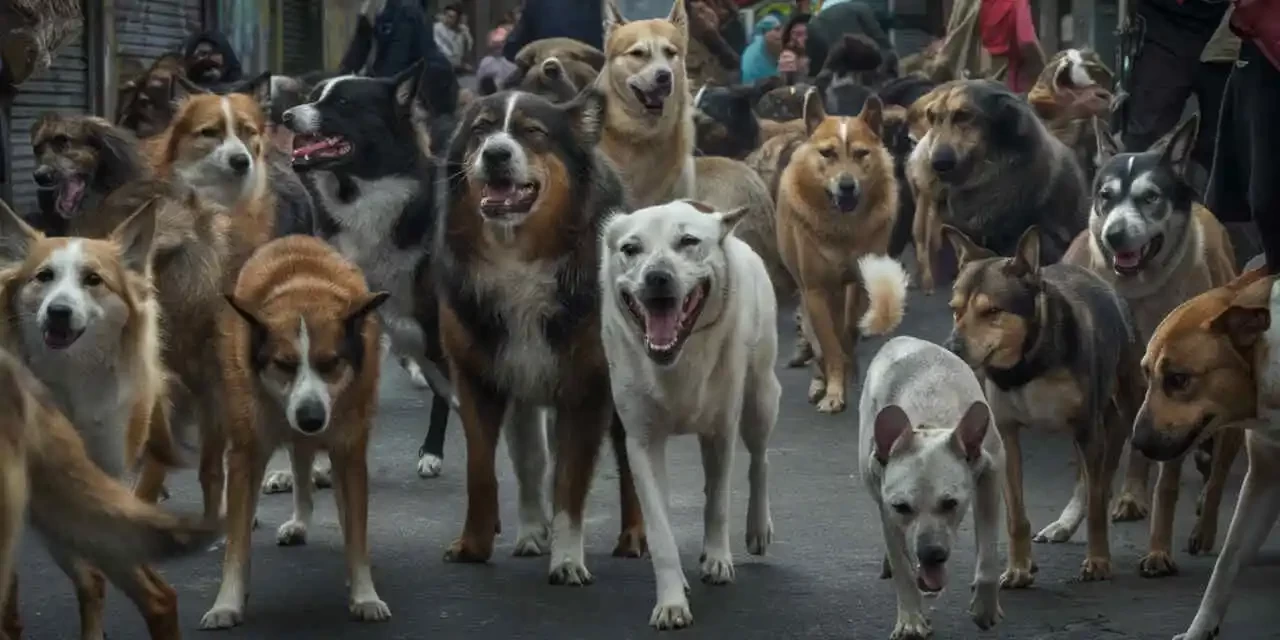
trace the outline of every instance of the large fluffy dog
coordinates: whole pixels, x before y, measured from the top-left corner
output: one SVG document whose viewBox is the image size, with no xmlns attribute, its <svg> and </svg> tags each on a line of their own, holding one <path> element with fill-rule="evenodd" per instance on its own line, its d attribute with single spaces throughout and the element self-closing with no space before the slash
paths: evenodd
<svg viewBox="0 0 1280 640">
<path fill-rule="evenodd" d="M 743 209 L 722 214 L 699 202 L 678 201 L 610 218 L 601 235 L 602 336 L 619 414 L 628 429 L 626 444 L 644 516 L 653 535 L 649 541 L 657 584 L 657 602 L 649 623 L 660 629 L 683 628 L 692 622 L 681 563 L 669 520 L 665 488 L 665 442 L 671 435 L 696 434 L 700 439 L 706 478 L 705 530 L 701 570 L 703 581 L 714 585 L 732 583 L 735 573 L 729 542 L 729 502 L 734 450 L 739 432 L 750 453 L 750 494 L 746 530 L 747 549 L 752 554 L 763 555 L 771 541 L 772 526 L 767 489 L 767 442 L 777 417 L 780 388 L 774 369 L 777 354 L 776 303 L 763 262 L 744 242 L 733 236 L 733 228 L 747 212 Z"/>
<path fill-rule="evenodd" d="M 1129 305 L 1141 343 L 1147 342 L 1166 315 L 1183 302 L 1210 289 L 1222 286 L 1234 277 L 1234 253 L 1226 230 L 1207 209 L 1197 203 L 1186 174 L 1199 120 L 1198 115 L 1184 122 L 1168 137 L 1147 152 L 1118 154 L 1109 135 L 1100 134 L 1097 142 L 1105 160 L 1097 175 L 1089 230 L 1077 237 L 1063 261 L 1089 268 L 1110 283 Z M 1182 459 L 1160 464 L 1155 514 L 1151 526 L 1151 550 L 1139 563 L 1140 572 L 1147 577 L 1170 575 L 1178 570 L 1171 556 L 1172 523 L 1180 482 Z M 1187 547 L 1192 554 L 1210 551 L 1216 536 L 1219 506 L 1229 470 L 1242 441 L 1240 431 L 1231 429 L 1218 436 L 1196 526 Z M 1113 506 L 1112 517 L 1117 520 L 1141 519 L 1147 512 L 1149 460 L 1136 452 L 1130 458 L 1126 481 Z"/>
<path fill-rule="evenodd" d="M 947 562 L 964 516 L 972 504 L 977 552 L 976 568 L 970 613 L 977 626 L 985 631 L 998 623 L 1003 615 L 998 600 L 1000 570 L 998 545 L 1002 505 L 1001 485 L 1005 461 L 1004 448 L 978 380 L 964 361 L 935 344 L 910 337 L 896 337 L 886 343 L 871 361 L 859 405 L 859 466 L 863 480 L 880 511 L 887 551 L 885 571 L 894 581 L 898 604 L 898 616 L 891 639 L 924 638 L 932 632 L 922 606 L 921 592 L 939 593 L 948 583 Z"/>
<path fill-rule="evenodd" d="M 591 582 L 583 550 L 583 510 L 600 446 L 614 412 L 609 376 L 599 331 L 598 236 L 604 218 L 624 206 L 624 187 L 605 156 L 595 148 L 605 119 L 603 95 L 590 88 L 572 102 L 557 106 L 537 96 L 516 92 L 493 94 L 469 106 L 449 151 L 449 208 L 439 234 L 435 279 L 440 296 L 440 331 L 459 401 L 468 446 L 468 509 L 462 535 L 447 549 L 446 561 L 483 562 L 491 556 L 498 517 L 497 486 L 494 455 L 504 421 L 520 488 L 520 524 L 515 555 L 539 555 L 551 550 L 550 579 L 553 584 L 581 585 Z M 640 555 L 644 547 L 643 520 L 630 479 L 621 424 L 615 419 L 611 433 L 620 468 L 624 528 L 614 555 Z M 546 435 L 540 420 L 543 406 L 555 410 L 555 518 L 547 516 L 543 488 L 547 462 Z"/>
<path fill-rule="evenodd" d="M 29 220 L 36 228 L 49 235 L 68 235 L 73 220 L 100 207 L 106 195 L 125 184 L 140 178 L 149 172 L 149 168 L 139 152 L 136 139 L 127 131 L 116 127 L 103 119 L 91 116 L 72 116 L 50 112 L 43 115 L 31 128 L 31 145 L 38 164 L 32 175 L 40 191 L 40 213 Z"/>
</svg>

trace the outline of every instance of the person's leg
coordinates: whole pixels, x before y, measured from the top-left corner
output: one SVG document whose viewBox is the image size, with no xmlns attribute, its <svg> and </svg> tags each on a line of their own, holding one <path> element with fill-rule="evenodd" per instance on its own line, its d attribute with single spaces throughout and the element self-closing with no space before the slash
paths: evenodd
<svg viewBox="0 0 1280 640">
<path fill-rule="evenodd" d="M 1192 160 L 1197 166 L 1192 175 L 1192 185 L 1200 195 L 1205 193 L 1207 178 L 1212 164 L 1219 119 L 1228 78 L 1233 67 L 1232 63 L 1214 62 L 1201 62 L 1197 70 L 1192 89 L 1197 99 L 1200 121 L 1196 143 L 1192 151 Z"/>
<path fill-rule="evenodd" d="M 1197 64 L 1196 57 L 1190 60 L 1179 51 L 1175 51 L 1156 41 L 1147 38 L 1134 63 L 1132 86 L 1125 88 L 1130 94 L 1124 108 L 1124 123 L 1122 139 L 1126 151 L 1145 151 L 1159 138 L 1171 130 L 1179 121 L 1191 92 Z"/>
<path fill-rule="evenodd" d="M 1240 108 L 1245 124 L 1243 133 L 1247 135 L 1248 147 L 1242 147 L 1248 154 L 1248 183 L 1247 200 L 1254 221 L 1257 226 L 1270 273 L 1280 273 L 1280 125 L 1276 121 L 1276 114 L 1280 106 L 1280 71 L 1251 44 L 1245 43 L 1242 48 L 1241 59 L 1246 65 L 1238 70 L 1244 78 L 1238 89 L 1241 93 Z"/>
</svg>

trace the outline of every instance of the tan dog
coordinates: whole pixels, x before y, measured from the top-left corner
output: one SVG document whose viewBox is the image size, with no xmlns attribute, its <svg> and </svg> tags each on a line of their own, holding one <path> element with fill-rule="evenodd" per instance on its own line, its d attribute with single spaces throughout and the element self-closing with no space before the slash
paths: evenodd
<svg viewBox="0 0 1280 640">
<path fill-rule="evenodd" d="M 1162 462 L 1180 459 L 1200 443 L 1226 434 L 1225 429 L 1244 428 L 1249 464 L 1230 526 L 1194 620 L 1178 640 L 1207 640 L 1218 637 L 1233 584 L 1243 565 L 1256 556 L 1280 513 L 1280 358 L 1275 345 L 1280 343 L 1280 325 L 1272 320 L 1280 308 L 1280 288 L 1275 277 L 1267 276 L 1263 268 L 1244 273 L 1224 287 L 1215 288 L 1180 305 L 1161 322 L 1152 336 L 1141 364 L 1148 380 L 1145 399 L 1134 423 L 1132 443 L 1143 454 Z"/>
<path fill-rule="evenodd" d="M 892 160 L 879 138 L 883 105 L 877 97 L 870 98 L 858 117 L 827 117 L 816 89 L 806 94 L 805 120 L 809 136 L 783 172 L 778 195 L 778 243 L 783 262 L 799 285 L 810 343 L 818 349 L 815 374 L 809 389 L 809 398 L 825 414 L 844 410 L 847 378 L 857 378 L 851 358 L 858 339 L 858 321 L 875 301 L 868 298 L 867 283 L 861 282 L 855 266 L 862 255 L 886 253 L 897 210 L 897 189 Z M 863 327 L 871 336 L 891 329 Z"/>
<path fill-rule="evenodd" d="M 629 205 L 635 209 L 695 196 L 695 166 L 693 156 L 695 137 L 692 102 L 685 68 L 690 30 L 683 0 L 676 0 L 667 18 L 628 22 L 612 1 L 607 4 L 605 63 L 596 85 L 608 98 L 600 147 L 617 168 L 629 193 Z"/>
<path fill-rule="evenodd" d="M 228 417 L 228 536 L 221 586 L 215 603 L 200 622 L 203 629 L 228 628 L 242 623 L 247 594 L 250 535 L 260 486 L 271 454 L 279 447 L 288 446 L 295 474 L 306 478 L 318 449 L 327 451 L 333 463 L 336 499 L 345 543 L 352 618 L 363 621 L 385 621 L 391 613 L 375 590 L 370 570 L 367 539 L 368 493 L 367 448 L 377 406 L 379 374 L 379 324 L 373 313 L 388 297 L 385 292 L 369 292 L 362 273 L 322 240 L 296 234 L 270 242 L 254 253 L 239 274 L 238 282 L 219 321 L 221 336 L 218 352 L 226 374 Z M 311 485 L 303 481 L 294 485 L 294 516 L 278 530 L 280 544 L 304 544 L 312 515 Z"/>
</svg>

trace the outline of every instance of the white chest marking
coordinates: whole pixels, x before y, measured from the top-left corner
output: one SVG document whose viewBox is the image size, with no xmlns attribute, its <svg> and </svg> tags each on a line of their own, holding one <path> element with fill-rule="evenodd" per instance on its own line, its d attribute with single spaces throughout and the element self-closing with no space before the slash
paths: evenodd
<svg viewBox="0 0 1280 640">
<path fill-rule="evenodd" d="M 540 404 L 548 403 L 561 375 L 559 357 L 547 342 L 544 330 L 545 322 L 559 310 L 556 275 L 559 264 L 552 262 L 529 263 L 501 256 L 477 268 L 473 275 L 476 292 L 494 302 L 495 311 L 502 319 L 506 332 L 505 339 L 496 356 L 494 375 L 498 383 L 519 397 Z"/>
</svg>

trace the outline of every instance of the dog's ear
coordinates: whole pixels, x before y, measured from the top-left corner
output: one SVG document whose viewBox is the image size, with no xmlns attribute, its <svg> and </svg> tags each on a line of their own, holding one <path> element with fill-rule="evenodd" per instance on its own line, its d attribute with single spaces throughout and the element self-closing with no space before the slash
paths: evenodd
<svg viewBox="0 0 1280 640">
<path fill-rule="evenodd" d="M 742 222 L 749 211 L 749 207 L 743 206 L 734 209 L 725 213 L 717 214 L 720 218 L 721 226 L 721 234 L 720 238 L 722 242 L 734 231 L 738 224 Z"/>
<path fill-rule="evenodd" d="M 268 364 L 268 356 L 265 349 L 269 338 L 269 331 L 265 324 L 251 311 L 246 308 L 243 304 L 237 301 L 233 293 L 228 293 L 223 295 L 227 302 L 248 325 L 250 337 L 249 356 L 254 371 L 260 371 Z"/>
<path fill-rule="evenodd" d="M 171 80 L 170 93 L 173 100 L 180 100 L 190 95 L 197 95 L 211 93 L 211 92 L 197 85 L 184 75 L 174 75 Z"/>
<path fill-rule="evenodd" d="M 883 465 L 887 463 L 892 453 L 896 450 L 906 446 L 914 434 L 910 420 L 905 411 L 900 406 L 890 404 L 884 407 L 877 413 L 874 423 L 874 432 L 875 456 L 878 462 Z"/>
<path fill-rule="evenodd" d="M 775 75 L 756 80 L 751 86 L 752 92 L 752 103 L 758 102 L 764 95 L 775 89 L 785 86 L 785 83 L 781 77 Z"/>
<path fill-rule="evenodd" d="M 996 142 L 1004 146 L 1027 144 L 1032 125 L 1027 119 L 1036 117 L 1027 104 L 1019 97 L 1009 92 L 1000 85 L 991 81 L 986 81 L 996 86 L 986 97 L 980 106 L 983 112 L 989 115 L 990 129 Z"/>
<path fill-rule="evenodd" d="M 975 401 L 971 405 L 952 432 L 952 443 L 958 453 L 971 463 L 977 461 L 982 456 L 982 448 L 990 423 L 991 413 L 985 402 Z"/>
<path fill-rule="evenodd" d="M 627 20 L 622 14 L 615 0 L 607 0 L 605 7 L 605 15 L 603 25 L 604 42 L 607 43 L 610 36 L 616 29 L 627 24 Z"/>
<path fill-rule="evenodd" d="M 605 107 L 605 95 L 593 86 L 588 86 L 572 100 L 565 103 L 563 107 L 575 124 L 575 133 L 583 145 L 589 147 L 593 146 L 599 141 L 602 131 Z"/>
<path fill-rule="evenodd" d="M 977 244 L 961 231 L 953 226 L 944 224 L 941 228 L 941 235 L 952 245 L 957 257 L 957 261 L 960 266 L 973 261 L 996 256 L 993 252 Z"/>
<path fill-rule="evenodd" d="M 0 263 L 18 263 L 25 260 L 32 246 L 42 238 L 43 234 L 29 225 L 0 198 Z"/>
<path fill-rule="evenodd" d="M 873 94 L 867 98 L 858 117 L 861 120 L 869 127 L 878 138 L 883 136 L 883 123 L 884 105 L 882 101 L 878 96 Z"/>
<path fill-rule="evenodd" d="M 818 90 L 814 88 L 810 88 L 805 94 L 802 109 L 803 119 L 805 123 L 807 136 L 812 136 L 817 127 L 825 120 L 827 116 L 821 95 Z"/>
<path fill-rule="evenodd" d="M 1152 147 L 1151 151 L 1160 153 L 1163 161 L 1171 167 L 1177 175 L 1185 178 L 1190 165 L 1191 154 L 1197 138 L 1200 119 L 1199 113 L 1195 113 L 1176 127 L 1171 133 L 1157 141 Z"/>
<path fill-rule="evenodd" d="M 1212 331 L 1227 335 L 1234 345 L 1239 348 L 1247 348 L 1253 346 L 1256 342 L 1269 328 L 1271 319 L 1268 307 L 1243 306 L 1233 305 L 1222 312 L 1209 323 Z"/>
<path fill-rule="evenodd" d="M 1122 152 L 1122 146 L 1119 140 L 1110 132 L 1109 128 L 1101 118 L 1095 117 L 1090 119 L 1092 120 L 1092 126 L 1094 133 L 1098 157 L 1098 166 L 1100 167 L 1113 157 Z"/>
<path fill-rule="evenodd" d="M 395 75 L 392 80 L 396 104 L 403 109 L 407 108 L 412 103 L 418 92 L 419 79 L 423 64 L 421 58 L 408 68 Z"/>
<path fill-rule="evenodd" d="M 367 293 L 348 313 L 345 319 L 349 322 L 356 322 L 360 321 L 371 313 L 375 311 L 389 299 L 391 293 L 384 291 L 376 291 Z"/>
<path fill-rule="evenodd" d="M 238 93 L 248 95 L 265 108 L 270 104 L 272 96 L 272 75 L 270 71 L 265 71 L 254 77 L 236 84 L 229 93 Z"/>
<path fill-rule="evenodd" d="M 152 199 L 145 202 L 139 207 L 111 233 L 111 239 L 118 245 L 123 264 L 128 269 L 137 273 L 147 273 L 151 263 L 156 232 L 156 200 Z"/>
<path fill-rule="evenodd" d="M 1019 275 L 1034 275 L 1038 273 L 1040 267 L 1041 249 L 1041 234 L 1038 226 L 1032 225 L 1022 234 L 1017 243 L 1014 254 L 1010 259 L 1010 266 Z"/>
<path fill-rule="evenodd" d="M 677 27 L 687 38 L 689 33 L 689 20 L 686 7 L 686 0 L 674 0 L 674 2 L 667 19 Z"/>
<path fill-rule="evenodd" d="M 600 239 L 602 244 L 603 253 L 609 253 L 616 249 L 624 228 L 623 222 L 626 218 L 628 214 L 620 211 L 616 211 L 608 213 L 601 223 Z"/>
</svg>

